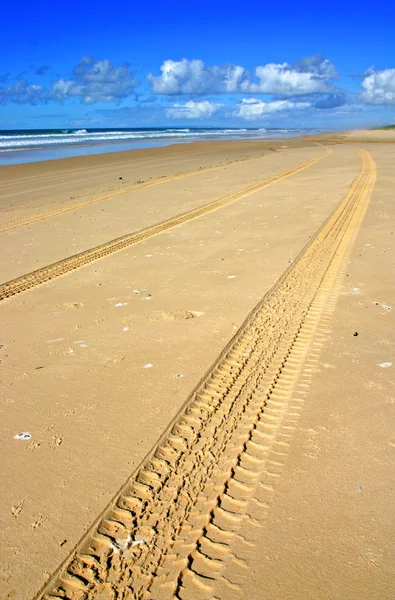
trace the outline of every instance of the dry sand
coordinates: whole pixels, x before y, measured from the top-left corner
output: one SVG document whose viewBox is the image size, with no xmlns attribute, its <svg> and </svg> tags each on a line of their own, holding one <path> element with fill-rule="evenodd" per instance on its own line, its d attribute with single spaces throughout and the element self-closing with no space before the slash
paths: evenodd
<svg viewBox="0 0 395 600">
<path fill-rule="evenodd" d="M 362 142 L 360 141 L 375 143 L 395 143 L 395 129 L 377 129 L 375 130 L 354 130 L 350 131 L 329 133 L 317 136 L 311 136 L 311 139 L 319 139 L 323 141 L 329 141 L 331 140 L 349 142 Z"/>
<path fill-rule="evenodd" d="M 393 312 L 386 307 L 395 306 L 393 281 L 393 145 L 364 144 L 378 167 L 377 180 L 360 232 L 358 227 L 373 179 L 362 180 L 355 193 L 357 213 L 330 221 L 319 239 L 313 236 L 346 195 L 362 167 L 359 145 L 331 145 L 332 152 L 299 172 L 215 210 L 2 302 L 2 381 L 1 448 L 3 467 L 1 511 L 3 557 L 0 598 L 24 600 L 35 596 L 70 553 L 109 505 L 111 523 L 95 535 L 95 551 L 81 564 L 81 553 L 67 575 L 59 597 L 112 599 L 121 588 L 126 598 L 143 597 L 171 598 L 177 584 L 178 598 L 320 598 L 386 600 L 395 594 L 390 574 L 391 498 L 389 455 L 395 445 L 389 434 L 393 367 L 379 367 L 393 361 Z M 3 282 L 240 191 L 321 155 L 325 149 L 305 140 L 264 143 L 205 143 L 0 169 L 1 221 L 14 224 L 1 234 Z M 241 350 L 229 363 L 233 389 L 244 385 L 248 397 L 266 393 L 275 375 L 282 411 L 271 397 L 256 400 L 271 445 L 243 455 L 253 424 L 246 408 L 240 421 L 236 399 L 231 405 L 213 378 L 213 398 L 219 397 L 224 420 L 213 428 L 203 410 L 197 442 L 184 449 L 185 422 L 171 443 L 185 454 L 185 463 L 157 459 L 155 476 L 140 476 L 140 487 L 125 491 L 129 508 L 141 496 L 145 504 L 138 529 L 133 523 L 115 533 L 111 501 L 146 456 L 252 310 L 313 238 L 313 245 L 262 305 L 263 326 L 252 328 L 253 347 L 263 353 L 257 361 L 242 337 L 242 355 L 248 376 L 244 383 L 234 373 Z M 286 341 L 302 325 L 306 309 L 313 321 L 302 350 Z M 183 173 L 189 175 L 116 195 L 123 188 Z M 332 287 L 321 279 L 333 251 L 338 270 L 331 266 Z M 157 482 L 170 467 L 175 472 L 160 492 Z M 287 356 L 293 372 L 274 375 Z M 223 511 L 221 524 L 209 518 L 214 506 Z M 118 528 L 132 513 L 117 509 Z M 18 432 L 30 432 L 31 440 L 13 439 Z M 243 476 L 232 471 L 237 464 L 246 470 Z M 108 193 L 112 198 L 85 204 Z M 325 308 L 313 308 L 318 296 Z M 218 432 L 226 436 L 217 449 Z M 125 574 L 132 564 L 132 584 Z M 55 576 L 49 589 L 60 585 Z M 74 210 L 62 210 L 77 202 Z"/>
</svg>

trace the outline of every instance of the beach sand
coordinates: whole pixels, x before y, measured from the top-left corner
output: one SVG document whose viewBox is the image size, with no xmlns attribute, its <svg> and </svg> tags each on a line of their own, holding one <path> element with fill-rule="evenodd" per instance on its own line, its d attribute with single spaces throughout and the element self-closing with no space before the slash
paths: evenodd
<svg viewBox="0 0 395 600">
<path fill-rule="evenodd" d="M 376 143 L 322 145 L 306 140 L 204 143 L 0 168 L 0 232 L 2 281 L 12 283 L 1 287 L 2 330 L 1 347 L 2 396 L 1 415 L 2 496 L 0 505 L 3 541 L 0 598 L 24 600 L 48 592 L 48 597 L 114 599 L 121 590 L 125 598 L 322 599 L 387 600 L 395 595 L 391 572 L 391 473 L 389 456 L 395 445 L 389 429 L 393 400 L 394 284 L 393 145 Z M 130 236 L 121 250 L 110 241 L 143 230 L 141 241 Z M 102 254 L 88 254 L 99 245 L 105 245 Z M 29 439 L 13 438 L 26 431 Z M 163 231 L 153 227 L 166 221 Z"/>
<path fill-rule="evenodd" d="M 312 138 L 317 138 L 323 141 L 328 141 L 332 139 L 336 141 L 355 142 L 362 142 L 360 141 L 375 143 L 395 143 L 395 129 L 373 129 L 371 130 L 356 130 L 340 132 L 329 133 L 317 136 L 312 136 Z"/>
</svg>

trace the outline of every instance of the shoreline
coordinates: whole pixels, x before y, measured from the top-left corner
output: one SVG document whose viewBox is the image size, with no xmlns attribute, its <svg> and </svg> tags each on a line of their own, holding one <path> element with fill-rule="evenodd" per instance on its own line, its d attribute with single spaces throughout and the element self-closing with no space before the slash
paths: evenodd
<svg viewBox="0 0 395 600">
<path fill-rule="evenodd" d="M 202 150 L 202 154 L 207 149 L 217 148 L 220 149 L 224 148 L 228 145 L 236 146 L 241 145 L 252 148 L 257 145 L 270 144 L 272 140 L 265 140 L 259 141 L 253 140 L 238 140 L 230 141 L 226 140 L 212 141 L 203 140 L 198 142 L 185 142 L 175 143 L 173 140 L 170 144 L 163 146 L 156 146 L 149 148 L 140 148 L 80 156 L 75 156 L 13 164 L 0 165 L 0 176 L 5 173 L 20 169 L 29 171 L 50 169 L 60 167 L 60 170 L 77 167 L 75 166 L 87 167 L 102 166 L 110 163 L 127 162 L 134 159 L 153 159 L 162 154 L 171 157 L 184 154 L 185 150 L 182 147 L 187 147 L 191 151 Z"/>
<path fill-rule="evenodd" d="M 283 134 L 269 135 L 258 137 L 252 137 L 240 135 L 224 139 L 220 137 L 211 139 L 182 139 L 166 138 L 152 140 L 148 139 L 140 141 L 111 141 L 94 144 L 88 142 L 84 144 L 67 144 L 60 146 L 52 146 L 37 148 L 28 148 L 0 149 L 0 174 L 4 168 L 33 164 L 59 163 L 59 161 L 92 159 L 102 157 L 101 161 L 107 162 L 110 156 L 114 155 L 116 160 L 122 156 L 128 159 L 132 156 L 138 157 L 138 153 L 150 150 L 154 151 L 165 148 L 173 148 L 206 144 L 230 144 L 234 143 L 255 144 L 272 144 L 294 143 L 298 141 L 307 141 L 311 142 L 318 141 L 371 141 L 391 143 L 395 141 L 395 128 L 386 129 L 352 130 L 338 130 L 321 132 L 317 130 L 313 133 L 297 133 L 293 135 L 289 132 Z"/>
<path fill-rule="evenodd" d="M 154 148 L 167 147 L 172 145 L 219 142 L 262 142 L 279 141 L 287 139 L 299 139 L 306 135 L 306 130 L 294 131 L 287 131 L 262 132 L 260 136 L 258 131 L 250 130 L 250 134 L 242 132 L 216 134 L 203 134 L 207 137 L 191 134 L 181 138 L 171 137 L 148 138 L 124 140 L 104 140 L 95 142 L 87 140 L 83 142 L 74 143 L 70 139 L 70 143 L 58 144 L 54 143 L 37 147 L 0 148 L 0 167 L 18 164 L 25 164 L 50 161 L 76 157 L 95 156 Z M 311 135 L 320 135 L 320 130 L 316 129 Z"/>
</svg>

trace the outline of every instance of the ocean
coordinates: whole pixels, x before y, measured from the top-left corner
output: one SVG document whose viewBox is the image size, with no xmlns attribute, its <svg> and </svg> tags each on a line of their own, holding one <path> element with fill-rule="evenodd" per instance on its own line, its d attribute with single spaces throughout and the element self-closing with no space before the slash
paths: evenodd
<svg viewBox="0 0 395 600">
<path fill-rule="evenodd" d="M 309 134 L 318 133 L 318 130 L 304 129 L 290 129 L 262 128 L 258 129 L 214 128 L 131 128 L 92 129 L 72 129 L 0 130 L 0 165 L 16 164 L 87 155 L 97 154 L 142 148 L 162 146 L 177 143 L 193 142 L 205 140 L 264 139 L 283 137 L 292 137 Z"/>
</svg>

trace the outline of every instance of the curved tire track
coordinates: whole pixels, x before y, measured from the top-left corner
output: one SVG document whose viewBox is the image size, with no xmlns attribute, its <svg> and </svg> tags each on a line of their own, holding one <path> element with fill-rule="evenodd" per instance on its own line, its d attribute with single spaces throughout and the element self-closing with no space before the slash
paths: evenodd
<svg viewBox="0 0 395 600">
<path fill-rule="evenodd" d="M 111 254 L 122 250 L 132 245 L 164 232 L 177 226 L 217 210 L 262 189 L 300 172 L 314 164 L 329 154 L 332 150 L 326 149 L 323 153 L 290 170 L 268 179 L 250 186 L 240 191 L 224 197 L 201 207 L 192 210 L 140 231 L 125 235 L 89 250 L 77 254 L 0 285 L 0 301 L 56 278 Z"/>
<path fill-rule="evenodd" d="M 77 600 L 106 599 L 190 599 L 198 597 L 203 600 L 214 599 L 216 581 L 221 579 L 224 566 L 237 559 L 232 553 L 232 540 L 244 540 L 240 531 L 243 519 L 248 519 L 248 501 L 262 472 L 266 475 L 267 487 L 279 477 L 279 461 L 267 458 L 282 416 L 282 406 L 295 377 L 288 374 L 290 365 L 297 373 L 320 317 L 319 303 L 324 301 L 364 214 L 375 182 L 376 167 L 368 152 L 362 151 L 363 167 L 344 200 L 324 224 L 295 262 L 260 302 L 195 390 L 161 439 L 65 563 L 36 598 Z"/>
</svg>

